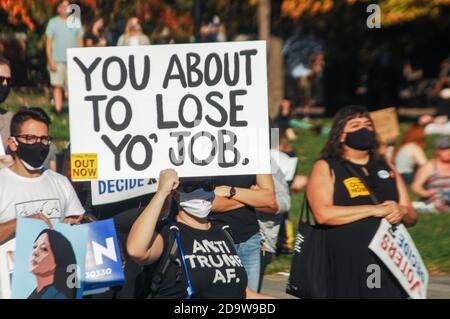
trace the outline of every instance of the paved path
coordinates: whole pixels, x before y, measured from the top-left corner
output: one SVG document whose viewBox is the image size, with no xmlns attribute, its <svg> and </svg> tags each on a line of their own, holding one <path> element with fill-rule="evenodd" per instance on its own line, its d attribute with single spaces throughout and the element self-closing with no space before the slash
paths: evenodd
<svg viewBox="0 0 450 319">
<path fill-rule="evenodd" d="M 272 275 L 266 275 L 264 279 L 262 292 L 279 298 L 288 299 L 295 299 L 295 297 L 288 295 L 284 292 L 287 280 L 287 274 L 283 273 L 279 273 Z M 430 277 L 430 280 L 428 288 L 428 298 L 433 299 L 450 299 L 450 275 L 445 276 L 436 276 Z"/>
</svg>

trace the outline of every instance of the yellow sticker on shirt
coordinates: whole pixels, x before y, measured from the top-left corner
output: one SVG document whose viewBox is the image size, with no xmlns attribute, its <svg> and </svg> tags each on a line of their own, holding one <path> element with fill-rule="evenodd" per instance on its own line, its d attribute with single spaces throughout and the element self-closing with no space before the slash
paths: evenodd
<svg viewBox="0 0 450 319">
<path fill-rule="evenodd" d="M 343 182 L 351 198 L 353 198 L 361 196 L 367 196 L 371 194 L 369 192 L 359 178 L 353 177 L 344 180 Z"/>
</svg>

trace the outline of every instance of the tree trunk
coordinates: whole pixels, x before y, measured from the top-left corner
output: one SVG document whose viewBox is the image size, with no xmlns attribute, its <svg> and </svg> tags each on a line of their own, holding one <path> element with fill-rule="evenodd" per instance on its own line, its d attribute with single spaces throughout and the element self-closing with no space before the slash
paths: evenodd
<svg viewBox="0 0 450 319">
<path fill-rule="evenodd" d="M 278 114 L 280 101 L 284 98 L 284 63 L 282 55 L 283 40 L 281 38 L 272 36 L 270 40 L 269 54 L 268 73 L 268 83 L 269 95 L 268 93 L 269 101 L 269 113 L 272 119 Z"/>
<path fill-rule="evenodd" d="M 268 71 L 268 97 L 269 115 L 273 118 L 278 112 L 279 104 L 284 95 L 284 82 L 283 59 L 281 54 L 283 43 L 281 38 L 271 36 L 271 0 L 259 0 L 258 11 L 258 21 L 259 39 L 267 41 Z"/>
</svg>

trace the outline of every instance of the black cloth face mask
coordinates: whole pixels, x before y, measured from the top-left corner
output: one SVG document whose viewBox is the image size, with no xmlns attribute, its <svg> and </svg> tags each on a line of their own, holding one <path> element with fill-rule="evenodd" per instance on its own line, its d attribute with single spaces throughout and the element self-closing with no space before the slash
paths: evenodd
<svg viewBox="0 0 450 319">
<path fill-rule="evenodd" d="M 375 137 L 375 133 L 366 128 L 362 128 L 356 131 L 347 133 L 346 138 L 344 143 L 349 147 L 357 150 L 364 151 L 370 150 L 374 148 L 375 148 L 375 144 L 376 140 Z"/>
<path fill-rule="evenodd" d="M 16 144 L 18 147 L 16 153 L 19 157 L 26 168 L 30 170 L 40 170 L 43 168 L 42 166 L 49 153 L 49 145 L 45 145 L 39 142 L 34 144 L 27 144 L 16 140 Z"/>
<path fill-rule="evenodd" d="M 0 103 L 3 103 L 7 98 L 9 94 L 10 90 L 10 86 L 8 85 L 5 86 L 5 85 L 0 84 Z"/>
</svg>

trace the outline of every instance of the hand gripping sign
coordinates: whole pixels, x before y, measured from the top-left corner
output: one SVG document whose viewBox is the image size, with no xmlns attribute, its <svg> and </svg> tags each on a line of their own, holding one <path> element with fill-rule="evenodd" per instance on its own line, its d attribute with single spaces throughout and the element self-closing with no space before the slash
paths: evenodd
<svg viewBox="0 0 450 319">
<path fill-rule="evenodd" d="M 381 260 L 396 278 L 411 298 L 418 299 L 422 299 L 426 298 L 427 292 L 428 280 L 429 276 L 425 265 L 416 247 L 405 226 L 402 223 L 394 227 L 383 218 L 379 227 L 369 246 L 369 247 Z"/>
<path fill-rule="evenodd" d="M 108 180 L 150 178 L 157 178 L 161 170 L 174 167 L 181 176 L 236 175 L 270 173 L 266 54 L 266 41 L 222 43 L 161 45 L 130 47 L 82 48 L 68 49 L 68 70 L 70 127 L 72 160 L 71 170 L 72 180 Z"/>
</svg>

